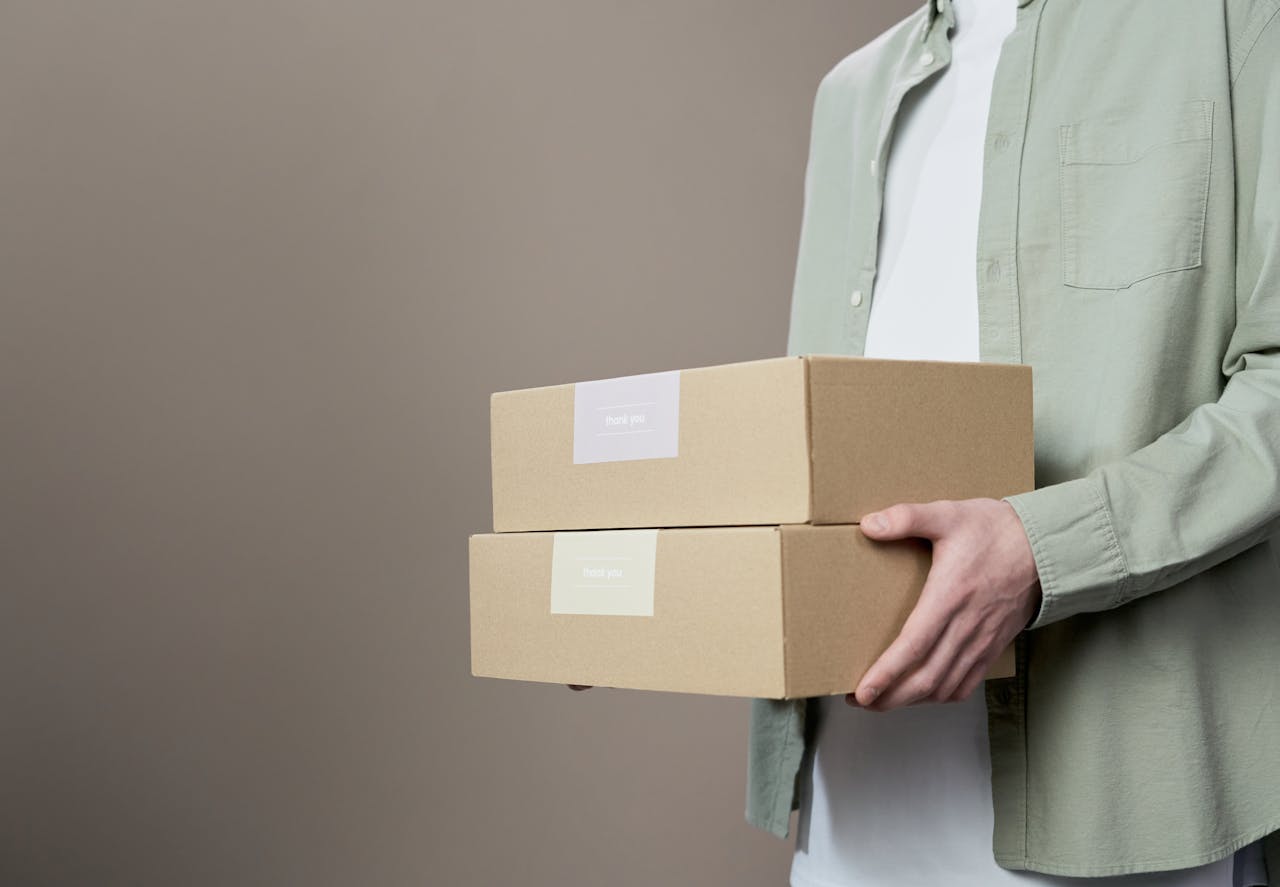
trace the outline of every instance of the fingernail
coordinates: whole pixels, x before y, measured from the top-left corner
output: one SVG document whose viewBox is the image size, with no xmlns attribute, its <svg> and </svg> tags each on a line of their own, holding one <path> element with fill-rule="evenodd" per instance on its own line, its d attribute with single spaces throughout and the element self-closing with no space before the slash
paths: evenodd
<svg viewBox="0 0 1280 887">
<path fill-rule="evenodd" d="M 880 513 L 875 513 L 864 518 L 864 523 L 868 524 L 874 531 L 883 531 L 887 529 L 887 523 L 884 517 Z"/>
<path fill-rule="evenodd" d="M 867 703 L 874 701 L 877 696 L 879 692 L 877 688 L 871 687 L 866 690 Z"/>
</svg>

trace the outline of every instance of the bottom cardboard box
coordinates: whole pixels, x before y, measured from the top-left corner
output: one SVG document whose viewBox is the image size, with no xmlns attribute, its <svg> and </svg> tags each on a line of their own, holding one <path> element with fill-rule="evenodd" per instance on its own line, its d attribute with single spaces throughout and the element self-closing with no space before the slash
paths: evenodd
<svg viewBox="0 0 1280 887">
<path fill-rule="evenodd" d="M 471 671 L 477 676 L 572 684 L 767 698 L 790 698 L 847 693 L 898 634 L 918 597 L 931 563 L 928 543 L 918 540 L 873 543 L 854 525 L 785 525 L 777 526 L 481 534 L 470 537 Z M 987 680 L 1014 675 L 1014 649 L 1012 644 L 988 667 Z"/>
</svg>

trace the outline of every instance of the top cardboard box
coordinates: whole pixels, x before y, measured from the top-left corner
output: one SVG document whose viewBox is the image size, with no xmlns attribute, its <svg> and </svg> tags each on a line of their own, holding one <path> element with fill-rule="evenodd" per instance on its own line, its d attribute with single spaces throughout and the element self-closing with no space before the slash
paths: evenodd
<svg viewBox="0 0 1280 887">
<path fill-rule="evenodd" d="M 1009 495 L 1034 489 L 1031 367 L 1025 365 L 805 355 L 498 393 L 491 398 L 493 510 L 495 532 L 622 528 L 857 523 L 864 514 L 897 503 Z"/>
</svg>

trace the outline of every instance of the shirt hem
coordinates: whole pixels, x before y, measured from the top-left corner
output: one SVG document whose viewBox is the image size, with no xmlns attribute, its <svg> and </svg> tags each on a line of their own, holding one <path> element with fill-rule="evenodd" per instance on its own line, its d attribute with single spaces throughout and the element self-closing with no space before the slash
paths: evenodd
<svg viewBox="0 0 1280 887">
<path fill-rule="evenodd" d="M 1150 873 L 1192 868 L 1218 861 L 1280 829 L 1280 820 L 1217 847 L 1212 850 L 1189 856 L 1169 859 L 1148 860 L 1132 863 L 1099 866 L 1079 865 L 1039 859 L 1029 855 L 1022 856 L 995 853 L 996 863 L 1007 869 L 1032 871 L 1052 875 L 1083 877 L 1100 877 L 1120 875 Z"/>
</svg>

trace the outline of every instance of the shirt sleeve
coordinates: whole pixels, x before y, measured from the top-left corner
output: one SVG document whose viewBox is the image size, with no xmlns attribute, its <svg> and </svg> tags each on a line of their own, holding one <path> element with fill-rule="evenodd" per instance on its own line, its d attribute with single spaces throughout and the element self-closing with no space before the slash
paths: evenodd
<svg viewBox="0 0 1280 887">
<path fill-rule="evenodd" d="M 1039 573 L 1042 592 L 1040 610 L 1025 628 L 1036 629 L 1079 613 L 1106 610 L 1174 585 L 1257 544 L 1280 531 L 1280 160 L 1280 16 L 1273 12 L 1237 71 L 1232 98 L 1236 181 L 1236 323 L 1221 364 L 1227 381 L 1218 401 L 1197 406 L 1179 424 L 1131 455 L 1096 467 L 1081 478 L 1006 497 L 1023 522 Z"/>
</svg>

